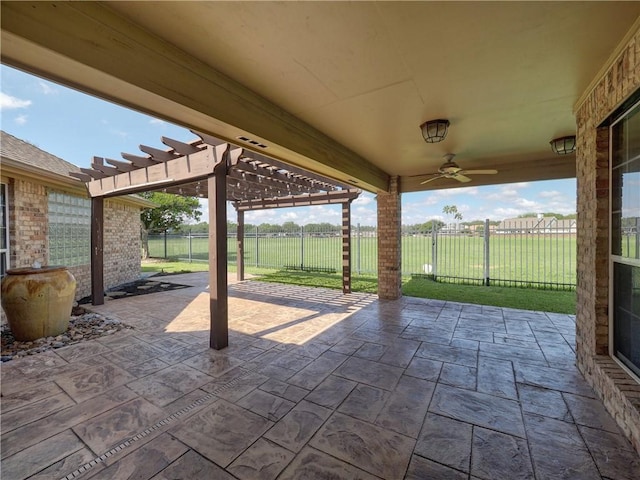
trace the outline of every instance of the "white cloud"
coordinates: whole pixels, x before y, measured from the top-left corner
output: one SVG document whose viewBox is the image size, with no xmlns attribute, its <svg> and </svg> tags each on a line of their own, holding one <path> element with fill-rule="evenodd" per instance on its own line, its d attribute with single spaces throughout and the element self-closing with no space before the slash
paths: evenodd
<svg viewBox="0 0 640 480">
<path fill-rule="evenodd" d="M 15 123 L 21 126 L 26 124 L 28 120 L 28 116 L 23 114 L 16 117 L 14 120 Z"/>
<path fill-rule="evenodd" d="M 163 126 L 167 124 L 166 123 L 165 121 L 160 119 L 153 118 L 149 120 L 149 124 L 154 125 L 159 125 Z"/>
<path fill-rule="evenodd" d="M 45 95 L 54 95 L 59 93 L 60 92 L 49 84 L 42 81 L 41 80 L 38 84 L 41 93 Z"/>
<path fill-rule="evenodd" d="M 561 196 L 561 193 L 555 190 L 551 190 L 553 191 L 541 191 L 538 195 L 543 198 L 551 198 Z"/>
<path fill-rule="evenodd" d="M 264 223 L 278 223 L 274 221 L 276 214 L 276 210 L 259 210 L 257 211 L 249 211 L 245 213 L 245 223 L 259 224 Z"/>
<path fill-rule="evenodd" d="M 25 100 L 14 97 L 4 93 L 0 91 L 0 109 L 3 110 L 25 108 L 31 105 L 33 103 L 29 100 Z"/>
<path fill-rule="evenodd" d="M 537 202 L 529 200 L 525 198 L 518 198 L 514 200 L 514 203 L 519 206 L 530 210 L 533 209 L 537 210 L 541 210 L 541 206 L 542 205 Z"/>
<path fill-rule="evenodd" d="M 500 207 L 493 210 L 493 216 L 491 215 L 488 217 L 491 219 L 500 219 L 511 218 L 516 217 L 524 212 L 520 209 L 512 208 L 504 208 Z"/>
<path fill-rule="evenodd" d="M 477 187 L 462 187 L 460 188 L 456 188 L 442 189 L 433 191 L 432 195 L 438 198 L 448 198 L 465 195 L 477 195 L 479 191 Z"/>
</svg>

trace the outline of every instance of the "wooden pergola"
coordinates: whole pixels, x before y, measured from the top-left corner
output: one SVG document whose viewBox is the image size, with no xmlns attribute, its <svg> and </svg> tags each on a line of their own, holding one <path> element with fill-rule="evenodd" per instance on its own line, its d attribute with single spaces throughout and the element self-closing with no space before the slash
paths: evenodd
<svg viewBox="0 0 640 480">
<path fill-rule="evenodd" d="M 351 202 L 359 196 L 361 190 L 223 141 L 207 134 L 192 132 L 200 138 L 188 143 L 162 137 L 162 142 L 167 148 L 162 149 L 141 145 L 140 149 L 144 155 L 122 154 L 124 161 L 94 157 L 91 168 L 81 168 L 81 173 L 69 173 L 85 183 L 92 202 L 91 249 L 92 303 L 96 305 L 104 304 L 103 254 L 104 198 L 157 190 L 164 192 L 209 199 L 210 348 L 223 349 L 228 345 L 227 225 L 226 202 L 231 200 L 238 214 L 237 249 L 237 272 L 239 281 L 244 279 L 244 211 L 314 205 L 342 204 L 342 249 L 343 293 L 351 292 L 350 234 L 351 230 Z"/>
</svg>

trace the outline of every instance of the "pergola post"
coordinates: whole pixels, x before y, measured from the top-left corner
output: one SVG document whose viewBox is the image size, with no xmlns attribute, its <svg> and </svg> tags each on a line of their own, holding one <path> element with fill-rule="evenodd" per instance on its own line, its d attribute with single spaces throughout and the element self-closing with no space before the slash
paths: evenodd
<svg viewBox="0 0 640 480">
<path fill-rule="evenodd" d="M 237 281 L 244 281 L 244 211 L 238 210 L 236 207 L 237 215 L 237 228 L 236 243 L 237 249 L 236 253 L 237 261 L 236 259 L 237 273 Z"/>
<path fill-rule="evenodd" d="M 343 288 L 343 294 L 351 293 L 351 204 L 352 200 L 349 200 L 342 203 L 342 266 Z"/>
<path fill-rule="evenodd" d="M 227 276 L 227 232 L 226 203 L 226 181 L 227 171 L 225 155 L 223 160 L 214 168 L 214 174 L 208 177 L 209 221 L 209 270 L 210 310 L 210 347 L 217 350 L 223 349 L 228 346 L 228 307 Z"/>
<path fill-rule="evenodd" d="M 104 305 L 104 279 L 103 275 L 104 255 L 104 238 L 103 234 L 104 226 L 104 199 L 101 197 L 91 198 L 91 238 L 90 242 L 91 246 L 91 296 L 93 305 Z"/>
</svg>

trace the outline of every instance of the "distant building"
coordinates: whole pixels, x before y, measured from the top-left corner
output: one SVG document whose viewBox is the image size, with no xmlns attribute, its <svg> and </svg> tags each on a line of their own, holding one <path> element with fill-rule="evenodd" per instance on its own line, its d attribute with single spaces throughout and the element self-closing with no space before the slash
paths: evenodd
<svg viewBox="0 0 640 480">
<path fill-rule="evenodd" d="M 539 215 L 536 217 L 528 217 L 504 219 L 495 230 L 495 234 L 577 234 L 577 223 L 576 219 L 558 219 L 554 216 L 546 217 Z"/>
</svg>

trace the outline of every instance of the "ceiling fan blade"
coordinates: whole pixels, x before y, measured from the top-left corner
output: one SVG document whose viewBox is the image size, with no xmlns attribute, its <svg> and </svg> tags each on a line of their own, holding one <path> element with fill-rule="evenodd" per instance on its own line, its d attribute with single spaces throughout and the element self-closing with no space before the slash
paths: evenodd
<svg viewBox="0 0 640 480">
<path fill-rule="evenodd" d="M 471 178 L 467 177 L 459 173 L 452 177 L 453 178 L 460 182 L 465 183 L 471 182 Z"/>
<path fill-rule="evenodd" d="M 432 181 L 436 180 L 440 178 L 443 178 L 443 175 L 438 175 L 424 181 L 419 184 L 422 185 L 423 185 Z"/>
<path fill-rule="evenodd" d="M 459 173 L 475 175 L 490 174 L 497 174 L 498 172 L 497 170 L 493 169 L 486 169 L 484 170 L 463 170 Z"/>
</svg>

